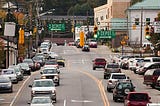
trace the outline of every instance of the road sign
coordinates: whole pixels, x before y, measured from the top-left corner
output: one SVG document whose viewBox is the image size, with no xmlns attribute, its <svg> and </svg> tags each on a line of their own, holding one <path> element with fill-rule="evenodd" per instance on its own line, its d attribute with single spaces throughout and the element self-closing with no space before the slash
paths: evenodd
<svg viewBox="0 0 160 106">
<path fill-rule="evenodd" d="M 63 23 L 59 23 L 57 24 L 48 24 L 48 30 L 51 31 L 65 31 L 65 24 Z"/>
</svg>

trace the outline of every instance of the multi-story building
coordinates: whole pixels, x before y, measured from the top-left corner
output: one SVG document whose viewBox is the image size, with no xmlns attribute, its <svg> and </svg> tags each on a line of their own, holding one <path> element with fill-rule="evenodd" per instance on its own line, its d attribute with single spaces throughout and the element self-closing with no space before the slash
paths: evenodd
<svg viewBox="0 0 160 106">
<path fill-rule="evenodd" d="M 112 38 L 112 47 L 116 47 L 120 45 L 120 41 L 121 41 L 122 38 L 125 34 L 125 36 L 128 35 L 127 30 L 127 26 L 126 21 L 127 23 L 127 17 L 125 12 L 128 7 L 130 7 L 130 1 L 132 0 L 108 0 L 108 3 L 99 7 L 94 8 L 94 22 L 95 24 L 98 28 L 98 30 L 102 30 L 100 29 L 107 30 L 114 30 L 116 32 L 116 36 L 113 40 Z M 119 43 L 117 43 L 118 41 Z"/>
<path fill-rule="evenodd" d="M 150 29 L 152 25 L 154 28 L 154 23 L 156 16 L 157 18 L 158 13 L 160 13 L 160 0 L 154 0 L 154 3 L 153 0 L 145 0 L 141 2 L 139 2 L 137 3 L 128 8 L 127 12 L 128 18 L 128 26 L 129 41 L 131 45 L 141 45 L 139 44 L 143 45 L 143 43 L 150 42 L 145 38 L 146 34 L 146 27 L 148 26 Z"/>
</svg>

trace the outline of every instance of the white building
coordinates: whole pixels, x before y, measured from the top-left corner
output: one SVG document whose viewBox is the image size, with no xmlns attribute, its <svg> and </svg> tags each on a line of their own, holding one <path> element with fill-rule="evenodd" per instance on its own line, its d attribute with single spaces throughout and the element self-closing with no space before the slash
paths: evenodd
<svg viewBox="0 0 160 106">
<path fill-rule="evenodd" d="M 149 27 L 153 26 L 153 24 L 157 15 L 160 11 L 160 0 L 145 0 L 141 2 L 139 2 L 137 3 L 128 8 L 127 12 L 128 18 L 128 30 L 129 40 L 130 44 L 143 44 L 143 42 L 150 42 L 146 39 L 145 38 L 145 29 L 147 22 L 150 22 Z"/>
</svg>

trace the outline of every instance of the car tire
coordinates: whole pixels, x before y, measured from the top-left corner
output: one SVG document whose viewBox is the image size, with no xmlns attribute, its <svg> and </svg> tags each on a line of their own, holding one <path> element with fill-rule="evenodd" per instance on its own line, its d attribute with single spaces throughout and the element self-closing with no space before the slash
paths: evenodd
<svg viewBox="0 0 160 106">
<path fill-rule="evenodd" d="M 93 66 L 93 70 L 96 70 L 95 66 L 94 68 Z"/>
<path fill-rule="evenodd" d="M 107 87 L 107 91 L 110 92 L 111 92 L 111 89 Z"/>
<path fill-rule="evenodd" d="M 11 88 L 9 92 L 10 93 L 14 92 L 13 91 L 13 88 Z"/>
<path fill-rule="evenodd" d="M 104 79 L 106 79 L 106 75 L 104 75 Z"/>
</svg>

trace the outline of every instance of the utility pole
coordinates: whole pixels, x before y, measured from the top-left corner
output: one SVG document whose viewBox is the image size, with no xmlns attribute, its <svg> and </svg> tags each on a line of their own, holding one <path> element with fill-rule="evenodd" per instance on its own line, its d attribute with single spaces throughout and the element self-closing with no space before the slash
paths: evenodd
<svg viewBox="0 0 160 106">
<path fill-rule="evenodd" d="M 141 24 L 140 33 L 141 31 L 140 36 L 140 57 L 142 57 L 142 36 L 143 32 L 142 34 L 143 28 L 143 6 L 141 9 Z"/>
</svg>

